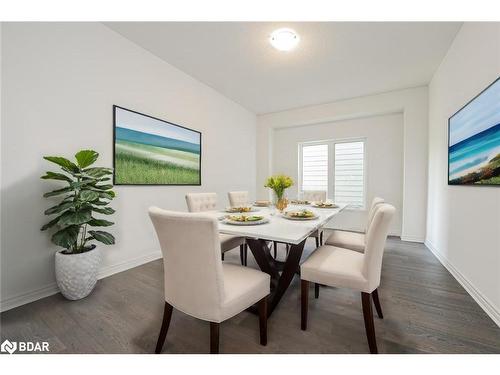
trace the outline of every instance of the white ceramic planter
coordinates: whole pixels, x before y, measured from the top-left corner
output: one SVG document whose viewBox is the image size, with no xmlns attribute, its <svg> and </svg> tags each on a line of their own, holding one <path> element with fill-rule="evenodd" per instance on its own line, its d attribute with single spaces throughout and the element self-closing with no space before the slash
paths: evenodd
<svg viewBox="0 0 500 375">
<path fill-rule="evenodd" d="M 76 300 L 87 297 L 96 285 L 101 257 L 100 251 L 98 247 L 81 254 L 63 254 L 61 250 L 55 254 L 55 268 L 57 284 L 62 294 L 67 298 L 71 300 Z"/>
</svg>

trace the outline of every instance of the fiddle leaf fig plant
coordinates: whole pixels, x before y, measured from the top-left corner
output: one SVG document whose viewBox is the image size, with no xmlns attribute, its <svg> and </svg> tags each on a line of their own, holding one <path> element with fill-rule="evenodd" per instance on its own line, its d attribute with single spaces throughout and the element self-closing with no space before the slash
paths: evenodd
<svg viewBox="0 0 500 375">
<path fill-rule="evenodd" d="M 95 150 L 82 150 L 75 154 L 76 163 L 63 157 L 55 156 L 45 156 L 44 159 L 60 166 L 62 173 L 49 171 L 40 178 L 46 180 L 55 180 L 63 182 L 65 186 L 43 194 L 46 198 L 59 196 L 61 200 L 58 204 L 47 209 L 44 214 L 55 217 L 41 228 L 42 232 L 49 229 L 55 230 L 51 238 L 53 243 L 66 249 L 65 254 L 76 254 L 85 252 L 95 248 L 90 242 L 95 240 L 107 245 L 115 244 L 115 239 L 112 234 L 103 230 L 97 230 L 92 228 L 108 227 L 114 224 L 110 221 L 95 217 L 95 214 L 111 215 L 116 211 L 108 205 L 115 196 L 112 184 L 108 182 L 113 172 L 111 168 L 99 167 L 91 167 L 96 161 L 99 155 Z"/>
</svg>

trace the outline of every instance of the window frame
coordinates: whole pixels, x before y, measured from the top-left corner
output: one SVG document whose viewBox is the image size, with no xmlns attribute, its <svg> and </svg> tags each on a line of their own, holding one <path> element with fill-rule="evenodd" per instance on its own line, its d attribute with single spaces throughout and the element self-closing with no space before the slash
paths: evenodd
<svg viewBox="0 0 500 375">
<path fill-rule="evenodd" d="M 335 200 L 334 193 L 335 195 L 335 144 L 347 143 L 363 142 L 363 196 L 362 205 L 358 207 L 346 207 L 346 209 L 356 211 L 366 211 L 366 206 L 368 191 L 368 184 L 367 171 L 368 167 L 367 150 L 367 137 L 353 137 L 351 138 L 345 138 L 310 141 L 298 142 L 298 190 L 299 194 L 303 194 L 303 147 L 307 146 L 322 145 L 328 145 L 328 153 L 327 198 L 330 199 Z"/>
</svg>

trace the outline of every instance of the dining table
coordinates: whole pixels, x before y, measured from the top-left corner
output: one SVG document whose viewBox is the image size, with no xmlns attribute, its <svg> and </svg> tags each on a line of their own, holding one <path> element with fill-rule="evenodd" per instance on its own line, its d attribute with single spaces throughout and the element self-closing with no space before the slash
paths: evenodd
<svg viewBox="0 0 500 375">
<path fill-rule="evenodd" d="M 300 205 L 289 205 L 285 211 L 293 211 L 306 209 L 315 213 L 315 218 L 308 220 L 292 220 L 288 218 L 273 207 L 254 207 L 251 212 L 244 214 L 264 216 L 266 223 L 251 225 L 242 225 L 228 224 L 224 219 L 229 214 L 223 211 L 212 211 L 208 213 L 219 219 L 219 232 L 225 234 L 244 237 L 260 269 L 271 276 L 271 291 L 268 302 L 268 317 L 272 314 L 297 273 L 300 273 L 300 262 L 307 238 L 316 231 L 322 228 L 336 215 L 344 209 L 347 205 L 336 205 L 332 208 L 323 208 Z M 284 262 L 272 257 L 270 246 L 274 242 L 289 244 L 289 250 Z"/>
</svg>

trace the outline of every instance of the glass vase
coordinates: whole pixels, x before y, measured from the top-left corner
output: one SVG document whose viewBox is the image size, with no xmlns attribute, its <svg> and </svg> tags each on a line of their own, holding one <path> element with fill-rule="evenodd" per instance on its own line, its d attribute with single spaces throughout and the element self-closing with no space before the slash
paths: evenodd
<svg viewBox="0 0 500 375">
<path fill-rule="evenodd" d="M 275 205 L 276 207 L 279 211 L 281 214 L 287 207 L 289 202 L 288 201 L 284 194 L 280 197 L 279 198 L 276 194 L 275 197 Z"/>
</svg>

